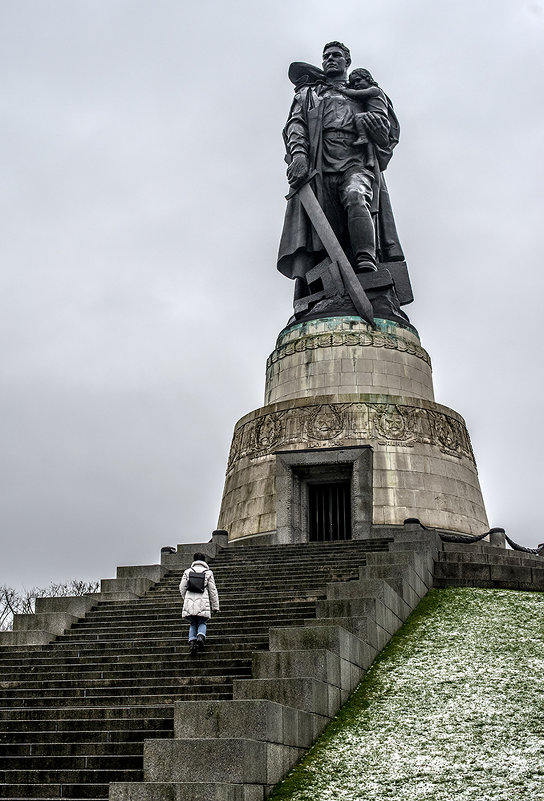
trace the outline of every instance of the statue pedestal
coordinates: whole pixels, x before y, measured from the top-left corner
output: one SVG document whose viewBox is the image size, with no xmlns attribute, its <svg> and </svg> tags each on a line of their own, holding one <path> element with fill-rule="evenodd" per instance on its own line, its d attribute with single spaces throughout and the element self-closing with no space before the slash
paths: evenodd
<svg viewBox="0 0 544 801">
<path fill-rule="evenodd" d="M 251 537 L 280 543 L 306 541 L 312 537 L 308 506 L 313 486 L 345 485 L 353 538 L 369 537 L 371 524 L 402 525 L 405 518 L 417 517 L 425 526 L 470 534 L 482 534 L 488 525 L 469 436 L 461 415 L 434 402 L 430 360 L 414 328 L 378 319 L 375 331 L 358 317 L 332 317 L 294 324 L 281 333 L 267 364 L 265 406 L 246 415 L 235 425 L 218 527 L 228 530 L 230 540 Z"/>
</svg>

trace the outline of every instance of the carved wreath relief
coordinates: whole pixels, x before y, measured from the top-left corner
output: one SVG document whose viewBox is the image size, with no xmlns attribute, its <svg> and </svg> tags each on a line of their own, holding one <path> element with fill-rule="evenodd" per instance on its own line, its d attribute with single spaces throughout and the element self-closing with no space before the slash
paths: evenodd
<svg viewBox="0 0 544 801">
<path fill-rule="evenodd" d="M 364 347 L 387 348 L 401 351 L 416 356 L 430 366 L 431 362 L 428 353 L 420 346 L 398 337 L 381 332 L 359 331 L 336 331 L 336 332 L 308 335 L 278 346 L 267 360 L 267 374 L 275 363 L 296 353 L 323 348 L 352 346 L 350 347 Z"/>
<path fill-rule="evenodd" d="M 381 444 L 396 444 L 410 446 L 419 443 L 437 446 L 443 452 L 453 456 L 464 456 L 475 462 L 468 433 L 464 425 L 460 421 L 441 412 L 423 408 L 397 404 L 354 402 L 350 403 L 330 403 L 291 408 L 280 411 L 266 413 L 236 428 L 230 451 L 227 473 L 233 468 L 236 461 L 242 457 L 258 458 L 293 445 L 303 445 L 308 448 L 355 445 L 374 440 Z"/>
</svg>

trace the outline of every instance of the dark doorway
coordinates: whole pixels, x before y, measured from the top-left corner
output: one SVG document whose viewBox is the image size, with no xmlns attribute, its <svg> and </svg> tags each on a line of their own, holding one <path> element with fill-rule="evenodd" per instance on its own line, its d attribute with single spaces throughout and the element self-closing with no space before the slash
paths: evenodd
<svg viewBox="0 0 544 801">
<path fill-rule="evenodd" d="M 315 542 L 320 541 L 351 540 L 351 502 L 350 481 L 324 484 L 326 483 L 308 483 L 309 518 L 309 540 Z"/>
</svg>

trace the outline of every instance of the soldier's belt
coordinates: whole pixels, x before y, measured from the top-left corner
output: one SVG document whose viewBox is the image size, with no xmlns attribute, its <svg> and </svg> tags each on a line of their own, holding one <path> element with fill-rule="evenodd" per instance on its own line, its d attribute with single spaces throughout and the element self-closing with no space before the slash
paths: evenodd
<svg viewBox="0 0 544 801">
<path fill-rule="evenodd" d="M 351 132 L 335 131 L 324 131 L 323 134 L 324 139 L 331 140 L 331 139 L 342 140 L 355 140 L 356 134 Z"/>
</svg>

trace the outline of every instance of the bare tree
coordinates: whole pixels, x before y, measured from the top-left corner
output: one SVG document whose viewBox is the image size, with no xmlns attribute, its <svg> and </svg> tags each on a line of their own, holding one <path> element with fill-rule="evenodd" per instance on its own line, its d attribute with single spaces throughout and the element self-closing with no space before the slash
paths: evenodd
<svg viewBox="0 0 544 801">
<path fill-rule="evenodd" d="M 46 588 L 35 588 L 18 592 L 7 585 L 0 586 L 0 631 L 8 631 L 12 629 L 14 614 L 35 613 L 35 600 L 39 597 L 51 597 L 80 596 L 99 591 L 99 581 L 85 581 L 76 579 L 62 583 L 52 583 Z"/>
<path fill-rule="evenodd" d="M 12 626 L 13 615 L 20 611 L 21 602 L 21 598 L 14 589 L 6 585 L 0 586 L 0 631 L 10 630 Z"/>
</svg>

